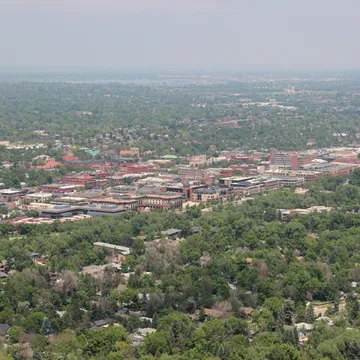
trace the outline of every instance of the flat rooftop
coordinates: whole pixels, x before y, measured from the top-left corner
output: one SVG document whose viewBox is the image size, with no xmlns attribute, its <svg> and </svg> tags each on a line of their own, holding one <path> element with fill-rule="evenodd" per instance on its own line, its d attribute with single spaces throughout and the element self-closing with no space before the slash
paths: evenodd
<svg viewBox="0 0 360 360">
<path fill-rule="evenodd" d="M 130 248 L 122 246 L 112 244 L 101 242 L 95 242 L 94 245 L 95 246 L 104 248 L 109 249 L 116 250 L 120 252 L 124 255 L 129 255 L 130 253 Z"/>
<path fill-rule="evenodd" d="M 125 200 L 119 199 L 107 198 L 103 197 L 105 198 L 95 198 L 91 199 L 92 202 L 101 203 L 101 202 L 115 204 L 124 204 L 137 203 L 137 200 L 123 199 Z"/>
<path fill-rule="evenodd" d="M 119 213 L 126 212 L 126 209 L 122 207 L 117 207 L 116 205 L 108 206 L 99 206 L 95 205 L 81 206 L 56 205 L 55 205 L 54 206 L 47 208 L 41 209 L 41 213 L 44 214 L 50 214 L 58 215 L 64 213 L 64 214 L 71 213 L 79 211 L 85 211 L 90 213 L 115 214 Z"/>
<path fill-rule="evenodd" d="M 23 192 L 23 190 L 19 189 L 2 189 L 1 191 L 0 189 L 0 194 L 5 195 L 10 195 L 17 194 Z"/>
<path fill-rule="evenodd" d="M 57 199 L 56 200 L 56 201 L 61 202 L 76 202 L 85 201 L 89 200 L 87 198 L 71 196 L 67 196 L 69 197 L 61 197 Z"/>
<path fill-rule="evenodd" d="M 150 194 L 145 197 L 149 198 L 153 198 L 166 199 L 175 199 L 182 198 L 182 195 L 178 194 L 180 195 L 164 195 Z"/>
<path fill-rule="evenodd" d="M 255 176 L 245 177 L 232 176 L 230 177 L 221 178 L 220 180 L 232 181 L 237 182 L 248 181 L 255 178 L 253 177 Z"/>
<path fill-rule="evenodd" d="M 26 197 L 38 198 L 47 197 L 51 197 L 54 195 L 51 193 L 34 193 L 30 194 L 27 194 Z"/>
</svg>

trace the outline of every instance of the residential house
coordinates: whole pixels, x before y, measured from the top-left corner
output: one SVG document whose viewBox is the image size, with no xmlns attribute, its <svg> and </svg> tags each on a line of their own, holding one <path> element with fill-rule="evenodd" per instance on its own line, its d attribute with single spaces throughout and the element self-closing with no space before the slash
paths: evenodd
<svg viewBox="0 0 360 360">
<path fill-rule="evenodd" d="M 161 231 L 161 235 L 167 238 L 172 239 L 177 239 L 180 235 L 182 231 L 178 229 L 169 229 L 165 231 Z"/>
</svg>

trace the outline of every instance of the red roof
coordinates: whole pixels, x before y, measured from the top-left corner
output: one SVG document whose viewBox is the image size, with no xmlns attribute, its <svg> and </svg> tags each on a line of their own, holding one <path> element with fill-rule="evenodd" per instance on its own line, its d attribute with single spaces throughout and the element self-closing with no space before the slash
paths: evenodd
<svg viewBox="0 0 360 360">
<path fill-rule="evenodd" d="M 79 160 L 78 157 L 71 155 L 67 155 L 63 156 L 63 159 L 66 161 L 77 161 Z"/>
<path fill-rule="evenodd" d="M 130 150 L 120 150 L 120 155 L 131 155 L 134 153 Z"/>
<path fill-rule="evenodd" d="M 35 169 L 52 169 L 57 167 L 58 166 L 63 166 L 63 164 L 56 161 L 49 161 L 44 165 L 34 166 Z"/>
<path fill-rule="evenodd" d="M 62 163 L 60 163 L 56 161 L 50 161 L 46 163 L 45 167 L 48 168 L 54 168 L 58 166 L 62 166 Z"/>
</svg>

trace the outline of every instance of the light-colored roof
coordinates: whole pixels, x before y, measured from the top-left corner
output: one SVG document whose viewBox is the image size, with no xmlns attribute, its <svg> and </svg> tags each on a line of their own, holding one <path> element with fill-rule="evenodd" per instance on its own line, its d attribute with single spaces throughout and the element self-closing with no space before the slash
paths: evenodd
<svg viewBox="0 0 360 360">
<path fill-rule="evenodd" d="M 305 323 L 306 322 L 303 322 L 295 324 L 295 327 L 299 330 L 303 329 L 307 331 L 312 330 L 314 326 L 313 324 Z"/>
<path fill-rule="evenodd" d="M 169 229 L 165 231 L 162 231 L 161 234 L 164 235 L 169 235 L 169 236 L 177 234 L 181 232 L 181 230 L 177 229 Z"/>
<path fill-rule="evenodd" d="M 33 197 L 38 198 L 47 197 L 51 197 L 54 195 L 51 193 L 34 193 L 32 194 L 28 194 L 27 197 Z"/>
<path fill-rule="evenodd" d="M 142 329 L 138 329 L 137 332 L 141 334 L 143 336 L 145 336 L 150 333 L 156 332 L 156 329 L 152 328 L 140 328 Z"/>
<path fill-rule="evenodd" d="M 94 246 L 96 246 L 104 248 L 116 250 L 120 252 L 124 255 L 129 255 L 130 253 L 130 248 L 122 246 L 112 244 L 101 242 L 96 242 L 95 241 Z"/>
<path fill-rule="evenodd" d="M 0 194 L 7 195 L 11 195 L 16 194 L 22 192 L 22 190 L 20 189 L 2 189 L 1 191 L 0 189 Z"/>
<path fill-rule="evenodd" d="M 160 195 L 156 194 L 148 194 L 147 196 L 148 198 L 152 198 L 169 199 L 175 199 L 182 198 L 182 195 L 178 194 L 180 195 L 164 195 L 158 194 Z"/>
<path fill-rule="evenodd" d="M 61 197 L 57 199 L 57 201 L 74 202 L 82 201 L 86 201 L 89 199 L 85 198 L 72 196 L 65 197 L 67 196 L 63 197 Z"/>
</svg>

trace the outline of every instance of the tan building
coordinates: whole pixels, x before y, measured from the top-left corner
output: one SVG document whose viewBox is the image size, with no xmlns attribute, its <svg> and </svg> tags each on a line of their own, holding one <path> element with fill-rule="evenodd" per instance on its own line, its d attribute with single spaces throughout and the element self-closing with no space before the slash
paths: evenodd
<svg viewBox="0 0 360 360">
<path fill-rule="evenodd" d="M 265 175 L 282 176 L 292 177 L 303 178 L 307 182 L 313 182 L 320 178 L 322 176 L 321 172 L 314 171 L 294 170 L 276 169 L 278 170 L 269 170 L 265 171 Z"/>
<path fill-rule="evenodd" d="M 190 199 L 194 202 L 203 202 L 220 200 L 220 199 L 222 196 L 222 194 L 218 191 L 214 189 L 196 189 L 192 194 L 192 199 Z"/>
<path fill-rule="evenodd" d="M 159 195 L 154 194 L 150 195 L 147 195 L 142 199 L 140 201 L 141 206 L 153 210 L 159 209 L 160 210 L 173 210 L 182 208 L 182 206 L 183 200 L 182 195 Z"/>
<path fill-rule="evenodd" d="M 195 167 L 184 167 L 186 166 L 178 168 L 178 175 L 189 177 L 198 178 L 203 178 L 205 175 L 205 171 L 197 168 Z"/>
<path fill-rule="evenodd" d="M 49 201 L 53 198 L 53 194 L 51 193 L 34 193 L 32 194 L 28 194 L 24 197 L 24 201 L 26 202 L 33 203 L 43 203 Z"/>
<path fill-rule="evenodd" d="M 67 196 L 63 197 L 60 197 L 53 201 L 54 204 L 65 205 L 86 205 L 90 202 L 89 201 L 87 198 L 71 196 Z"/>
<path fill-rule="evenodd" d="M 312 207 L 305 209 L 292 209 L 280 211 L 282 212 L 282 216 L 293 215 L 300 214 L 304 215 L 313 213 L 318 212 L 318 213 L 325 212 L 329 212 L 333 210 L 333 208 L 332 207 L 320 206 L 312 206 Z"/>
<path fill-rule="evenodd" d="M 53 204 L 49 204 L 40 202 L 33 202 L 27 205 L 26 204 L 26 208 L 30 210 L 42 210 L 52 208 L 55 206 Z"/>
<path fill-rule="evenodd" d="M 194 155 L 196 156 L 191 156 L 188 161 L 190 166 L 193 167 L 201 165 L 205 165 L 207 162 L 207 156 L 205 155 Z"/>
<path fill-rule="evenodd" d="M 110 205 L 115 205 L 119 207 L 122 207 L 128 210 L 132 210 L 136 211 L 137 210 L 139 205 L 139 201 L 135 199 L 114 199 L 110 197 L 101 197 L 99 198 L 94 198 L 90 200 L 91 205 L 92 204 L 103 205 L 107 206 Z"/>
</svg>

